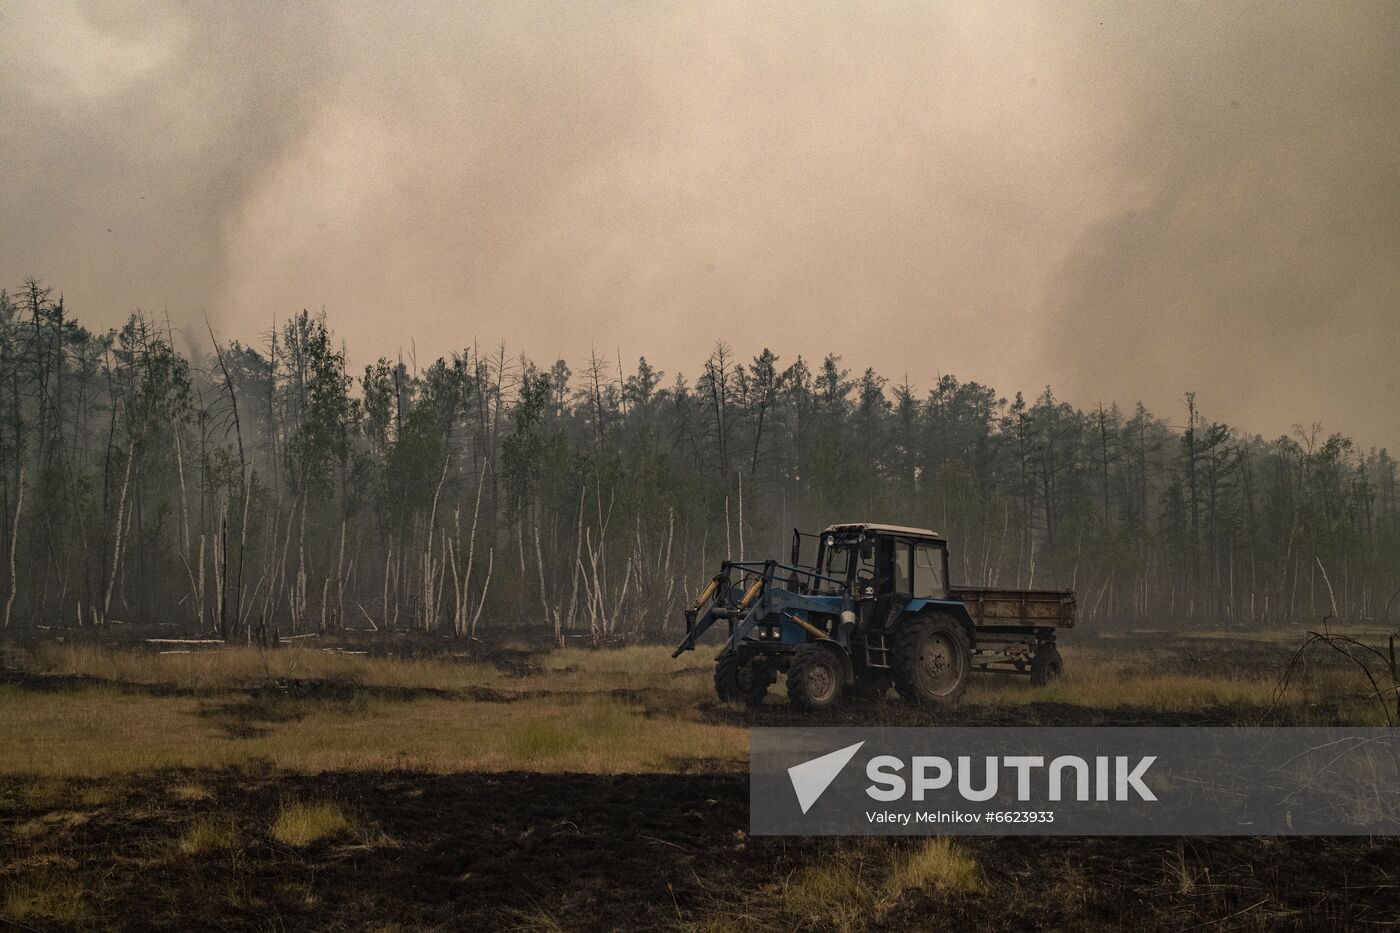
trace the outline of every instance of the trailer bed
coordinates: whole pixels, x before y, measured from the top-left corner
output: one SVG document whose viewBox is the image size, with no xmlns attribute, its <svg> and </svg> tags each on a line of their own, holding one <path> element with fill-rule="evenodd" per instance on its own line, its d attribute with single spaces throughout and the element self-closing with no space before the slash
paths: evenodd
<svg viewBox="0 0 1400 933">
<path fill-rule="evenodd" d="M 954 586 L 949 589 L 950 598 L 962 601 L 977 628 L 1027 628 L 1036 629 L 1073 627 L 1076 603 L 1073 591 L 1045 589 L 1013 589 Z"/>
</svg>

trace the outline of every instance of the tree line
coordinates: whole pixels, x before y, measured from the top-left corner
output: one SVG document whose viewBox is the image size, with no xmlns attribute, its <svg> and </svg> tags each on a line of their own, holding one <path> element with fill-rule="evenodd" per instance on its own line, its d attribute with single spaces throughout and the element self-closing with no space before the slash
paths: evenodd
<svg viewBox="0 0 1400 933">
<path fill-rule="evenodd" d="M 387 355 L 353 373 L 323 314 L 296 313 L 250 345 L 208 333 L 182 353 L 169 323 L 135 312 L 121 327 L 97 334 L 81 326 L 54 290 L 33 279 L 0 295 L 0 533 L 5 559 L 3 625 L 100 626 L 115 621 L 173 621 L 232 640 L 341 629 L 414 630 L 468 637 L 510 629 L 603 640 L 676 634 L 680 610 L 724 557 L 786 557 L 791 527 L 815 530 L 833 521 L 872 520 L 933 527 L 950 538 L 954 583 L 1074 587 L 1088 624 L 1199 622 L 1247 624 L 1383 619 L 1400 581 L 1400 524 L 1393 457 L 1316 428 L 1269 440 L 1208 418 L 1186 393 L 1176 427 L 1143 406 L 1076 408 L 1051 392 L 1005 398 L 991 387 L 945 375 L 928 391 L 842 366 L 840 357 L 783 359 L 767 348 L 747 360 L 721 340 L 689 379 L 594 352 L 574 370 L 561 359 L 545 366 L 501 348 L 471 346 L 425 365 Z"/>
</svg>

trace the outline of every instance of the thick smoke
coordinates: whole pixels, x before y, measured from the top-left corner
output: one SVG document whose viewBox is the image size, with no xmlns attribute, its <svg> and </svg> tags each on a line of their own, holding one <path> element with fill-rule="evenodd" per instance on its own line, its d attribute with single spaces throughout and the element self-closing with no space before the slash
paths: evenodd
<svg viewBox="0 0 1400 933">
<path fill-rule="evenodd" d="M 9 285 L 30 274 L 63 288 L 78 314 L 92 324 L 111 324 L 137 306 L 183 320 L 209 307 L 227 271 L 227 224 L 257 192 L 269 172 L 305 134 L 319 107 L 327 48 L 314 8 L 305 4 L 252 3 L 85 4 L 38 2 L 0 5 L 0 50 L 7 65 L 0 73 L 0 136 L 5 168 L 0 184 L 4 231 L 0 236 L 0 265 Z"/>
<path fill-rule="evenodd" d="M 1315 419 L 1374 444 L 1400 441 L 1396 246 L 1400 241 L 1400 47 L 1396 7 L 1043 4 L 457 4 L 81 4 L 33 1 L 0 5 L 0 147 L 0 275 L 49 279 L 88 324 L 113 324 L 136 305 L 186 323 L 197 340 L 206 312 L 224 334 L 249 339 L 294 309 L 325 307 L 356 361 L 416 344 L 420 360 L 479 340 L 576 360 L 591 348 L 691 371 L 716 338 L 791 355 L 842 352 L 847 363 L 925 384 L 940 371 L 1034 392 L 1048 381 L 1075 403 L 1141 400 L 1174 417 L 1185 389 L 1196 389 L 1209 415 L 1275 434 Z"/>
<path fill-rule="evenodd" d="M 1400 262 L 1400 8 L 1227 4 L 1172 18 L 1115 19 L 1104 24 L 1092 66 L 1080 73 L 1082 91 L 1105 107 L 1122 107 L 1119 128 L 1104 148 L 1105 163 L 1133 194 L 1122 208 L 1083 231 L 1059 273 L 1047 310 L 1057 355 L 1071 364 L 1064 390 L 1079 399 L 1139 393 L 1151 400 L 1196 387 L 1212 417 L 1226 416 L 1261 431 L 1288 432 L 1293 422 L 1355 431 L 1363 442 L 1395 444 L 1400 438 Z"/>
</svg>

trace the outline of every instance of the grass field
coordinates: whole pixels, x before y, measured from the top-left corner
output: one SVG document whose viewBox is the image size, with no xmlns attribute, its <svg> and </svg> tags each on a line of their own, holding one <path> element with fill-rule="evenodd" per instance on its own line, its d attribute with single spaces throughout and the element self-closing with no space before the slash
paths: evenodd
<svg viewBox="0 0 1400 933">
<path fill-rule="evenodd" d="M 5 645 L 0 684 L 1 919 L 26 927 L 108 928 L 139 908 L 143 925 L 182 929 L 198 917 L 228 928 L 311 927 L 458 928 L 467 916 L 477 928 L 876 929 L 927 925 L 1015 927 L 1018 903 L 1054 904 L 1038 925 L 1113 928 L 1139 908 L 1144 929 L 1204 924 L 1257 929 L 1400 917 L 1400 849 L 1386 840 L 1129 840 L 1095 839 L 780 840 L 747 838 L 747 728 L 756 724 L 1004 725 L 1385 724 L 1387 713 L 1349 660 L 1322 647 L 1312 650 L 1279 690 L 1296 642 L 1267 632 L 1257 637 L 1163 634 L 1087 640 L 1065 648 L 1066 677 L 1040 689 L 1019 678 L 978 676 L 955 710 L 920 711 L 893 700 L 851 702 L 835 713 L 798 718 L 777 691 L 757 710 L 715 701 L 706 652 L 673 661 L 662 647 L 537 652 L 506 647 L 485 655 L 402 660 L 299 645 L 271 651 L 237 648 L 162 654 L 145 648 L 47 642 Z M 1345 906 L 1324 891 L 1348 891 Z"/>
</svg>

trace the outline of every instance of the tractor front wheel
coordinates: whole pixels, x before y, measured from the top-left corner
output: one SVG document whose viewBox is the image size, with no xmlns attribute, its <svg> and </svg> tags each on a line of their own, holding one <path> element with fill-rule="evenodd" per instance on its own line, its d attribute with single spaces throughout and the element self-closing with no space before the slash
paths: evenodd
<svg viewBox="0 0 1400 933">
<path fill-rule="evenodd" d="M 742 702 L 748 706 L 757 706 L 762 703 L 772 679 L 764 662 L 752 657 L 745 657 L 736 651 L 726 655 L 716 662 L 714 680 L 717 695 L 723 702 Z"/>
<path fill-rule="evenodd" d="M 819 643 L 803 645 L 797 649 L 787 675 L 787 689 L 791 705 L 802 711 L 817 711 L 835 707 L 840 700 L 844 678 L 844 671 L 841 661 L 832 650 Z"/>
<path fill-rule="evenodd" d="M 956 702 L 965 690 L 970 670 L 970 652 L 964 628 L 953 618 L 942 614 L 908 620 L 901 628 L 896 639 L 896 656 L 893 668 L 896 689 L 904 700 L 921 705 L 950 705 Z"/>
</svg>

